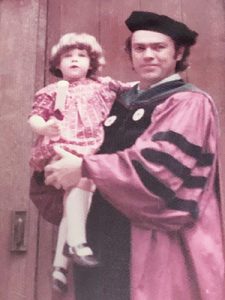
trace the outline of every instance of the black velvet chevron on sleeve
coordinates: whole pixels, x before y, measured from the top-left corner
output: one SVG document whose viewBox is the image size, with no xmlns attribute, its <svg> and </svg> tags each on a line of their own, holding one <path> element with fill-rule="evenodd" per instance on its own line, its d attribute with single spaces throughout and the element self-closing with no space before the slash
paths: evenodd
<svg viewBox="0 0 225 300">
<path fill-rule="evenodd" d="M 198 216 L 199 212 L 198 205 L 197 201 L 193 200 L 192 199 L 188 200 L 177 198 L 173 190 L 172 190 L 161 182 L 141 165 L 138 161 L 134 160 L 133 159 L 132 163 L 141 181 L 146 188 L 152 193 L 164 200 L 167 207 L 171 209 L 189 212 L 195 220 Z"/>
</svg>

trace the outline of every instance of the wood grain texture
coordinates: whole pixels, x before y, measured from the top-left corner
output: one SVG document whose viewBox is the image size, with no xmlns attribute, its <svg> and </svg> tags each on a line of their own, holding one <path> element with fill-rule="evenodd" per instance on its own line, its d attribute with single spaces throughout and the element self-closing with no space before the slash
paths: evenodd
<svg viewBox="0 0 225 300">
<path fill-rule="evenodd" d="M 129 58 L 124 49 L 125 41 L 130 34 L 129 30 L 126 27 L 124 22 L 133 10 L 140 10 L 140 5 L 139 1 L 135 0 L 125 1 L 120 1 L 119 5 L 117 0 L 109 0 L 107 1 L 102 1 L 100 9 L 100 40 L 104 50 L 105 48 L 106 62 L 107 62 L 103 72 L 104 75 L 109 75 L 117 79 L 123 80 L 125 81 L 136 80 L 136 76 L 132 68 Z"/>
<path fill-rule="evenodd" d="M 0 207 L 0 246 L 1 250 L 0 261 L 1 272 L 0 277 L 0 299 L 9 300 L 21 300 L 34 298 L 34 293 L 37 235 L 37 217 L 33 209 L 30 205 L 28 194 L 28 189 L 30 172 L 28 164 L 28 160 L 30 149 L 31 134 L 27 124 L 27 116 L 31 106 L 31 100 L 34 92 L 35 76 L 37 23 L 39 6 L 39 1 L 1 1 L 0 4 L 0 63 L 1 67 L 0 76 L 0 94 L 1 108 L 0 113 L 1 129 L 0 141 L 1 145 L 0 150 L 0 163 L 1 167 L 0 178 L 0 192 L 1 196 Z M 27 252 L 22 254 L 14 252 L 10 253 L 11 233 L 11 211 L 15 210 L 24 210 L 28 212 L 28 220 L 26 224 L 27 246 Z"/>
</svg>

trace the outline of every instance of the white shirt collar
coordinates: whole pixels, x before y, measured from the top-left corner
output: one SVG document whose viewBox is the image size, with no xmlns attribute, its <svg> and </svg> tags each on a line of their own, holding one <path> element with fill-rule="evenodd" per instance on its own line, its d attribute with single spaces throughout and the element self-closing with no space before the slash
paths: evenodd
<svg viewBox="0 0 225 300">
<path fill-rule="evenodd" d="M 148 88 L 152 88 L 163 83 L 176 80 L 180 80 L 181 78 L 181 77 L 178 73 L 174 73 L 176 74 L 173 74 L 163 79 L 155 84 L 152 85 Z M 138 91 L 141 92 L 146 90 L 140 90 L 139 85 L 138 86 Z"/>
</svg>

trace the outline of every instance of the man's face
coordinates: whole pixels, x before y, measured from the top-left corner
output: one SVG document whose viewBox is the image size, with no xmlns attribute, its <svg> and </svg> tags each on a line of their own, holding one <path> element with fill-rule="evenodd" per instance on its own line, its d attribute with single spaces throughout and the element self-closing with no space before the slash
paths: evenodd
<svg viewBox="0 0 225 300">
<path fill-rule="evenodd" d="M 143 30 L 139 30 L 133 33 L 131 43 L 131 54 L 133 66 L 139 77 L 140 83 L 140 88 L 145 89 L 165 78 L 170 75 L 174 74 L 177 61 L 181 59 L 183 54 L 183 50 L 181 47 L 176 53 L 174 43 L 172 39 L 168 36 L 158 32 Z"/>
</svg>

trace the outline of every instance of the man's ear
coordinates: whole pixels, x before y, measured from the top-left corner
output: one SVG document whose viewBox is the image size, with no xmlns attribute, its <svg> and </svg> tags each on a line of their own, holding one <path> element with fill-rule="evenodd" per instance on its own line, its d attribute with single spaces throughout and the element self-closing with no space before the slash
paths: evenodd
<svg viewBox="0 0 225 300">
<path fill-rule="evenodd" d="M 181 47 L 177 49 L 176 54 L 176 60 L 178 61 L 182 60 L 185 48 L 183 47 Z"/>
</svg>

